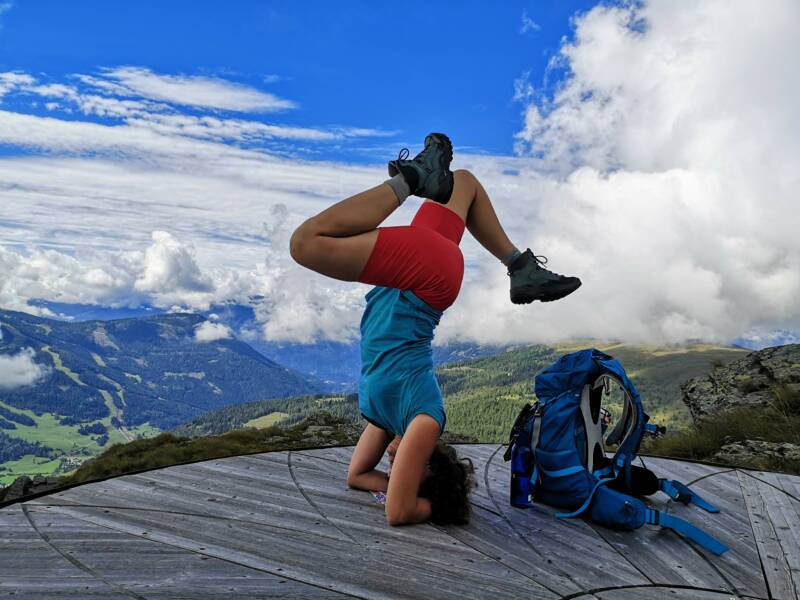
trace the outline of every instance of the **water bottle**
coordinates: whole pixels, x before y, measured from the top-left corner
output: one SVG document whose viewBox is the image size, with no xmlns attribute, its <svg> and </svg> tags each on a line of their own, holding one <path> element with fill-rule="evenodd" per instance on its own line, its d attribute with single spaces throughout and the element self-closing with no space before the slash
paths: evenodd
<svg viewBox="0 0 800 600">
<path fill-rule="evenodd" d="M 519 446 L 515 445 L 512 450 L 511 471 L 510 502 L 512 506 L 519 508 L 527 508 L 531 506 L 531 482 L 530 482 L 532 453 L 530 448 L 527 444 Z"/>
</svg>

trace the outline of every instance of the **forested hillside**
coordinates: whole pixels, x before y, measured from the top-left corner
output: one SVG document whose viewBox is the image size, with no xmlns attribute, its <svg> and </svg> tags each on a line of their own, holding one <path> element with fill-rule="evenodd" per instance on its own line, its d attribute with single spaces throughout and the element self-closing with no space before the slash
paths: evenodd
<svg viewBox="0 0 800 600">
<path fill-rule="evenodd" d="M 708 372 L 713 365 L 726 363 L 744 354 L 742 349 L 699 345 L 682 348 L 665 348 L 620 344 L 601 344 L 587 342 L 554 346 L 536 345 L 514 348 L 487 358 L 449 363 L 438 367 L 435 372 L 445 398 L 448 431 L 477 437 L 482 442 L 500 442 L 507 438 L 509 428 L 521 406 L 535 399 L 533 380 L 535 375 L 565 353 L 586 347 L 595 347 L 612 355 L 620 361 L 636 385 L 653 420 L 667 425 L 670 430 L 686 428 L 690 423 L 690 415 L 681 401 L 680 385 L 688 379 Z M 279 418 L 269 420 L 270 424 L 295 422 L 321 407 L 339 416 L 353 420 L 359 420 L 356 396 L 317 395 L 256 402 L 223 408 L 206 414 L 178 429 L 179 433 L 186 435 L 217 434 L 245 426 L 263 416 L 272 414 Z"/>
<path fill-rule="evenodd" d="M 0 310 L 0 354 L 12 357 L 27 352 L 32 358 L 31 368 L 39 369 L 40 377 L 28 385 L 0 386 L 0 484 L 17 474 L 51 473 L 98 453 L 106 444 L 131 440 L 171 428 L 202 413 L 227 404 L 321 391 L 320 383 L 274 362 L 239 340 L 225 337 L 205 341 L 196 335 L 198 327 L 209 321 L 193 314 L 171 314 L 141 318 L 73 323 L 40 318 L 29 314 Z"/>
</svg>

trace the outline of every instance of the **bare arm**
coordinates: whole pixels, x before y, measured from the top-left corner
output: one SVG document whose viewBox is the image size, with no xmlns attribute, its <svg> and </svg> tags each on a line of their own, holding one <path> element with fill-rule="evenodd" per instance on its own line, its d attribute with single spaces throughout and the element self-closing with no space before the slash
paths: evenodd
<svg viewBox="0 0 800 600">
<path fill-rule="evenodd" d="M 425 498 L 418 497 L 419 486 L 426 474 L 428 462 L 440 435 L 440 428 L 438 423 L 431 415 L 421 414 L 415 417 L 409 425 L 399 444 L 392 469 L 392 475 L 388 486 L 386 508 L 386 516 L 390 525 L 421 522 L 429 519 L 432 513 L 431 502 Z"/>
<path fill-rule="evenodd" d="M 374 468 L 380 461 L 392 438 L 386 431 L 369 423 L 362 433 L 351 458 L 347 478 L 347 485 L 353 488 L 371 491 L 381 491 L 386 492 L 388 487 L 388 474 Z"/>
</svg>

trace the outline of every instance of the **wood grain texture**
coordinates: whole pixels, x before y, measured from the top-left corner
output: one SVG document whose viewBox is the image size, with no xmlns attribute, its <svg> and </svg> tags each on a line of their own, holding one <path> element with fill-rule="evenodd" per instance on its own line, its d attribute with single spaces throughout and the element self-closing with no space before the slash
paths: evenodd
<svg viewBox="0 0 800 600">
<path fill-rule="evenodd" d="M 709 554 L 672 532 L 646 526 L 634 532 L 613 531 L 579 519 L 559 520 L 553 508 L 540 504 L 522 511 L 509 506 L 509 465 L 502 460 L 502 445 L 458 445 L 458 454 L 473 461 L 478 486 L 471 497 L 473 516 L 468 526 L 437 526 L 430 523 L 399 527 L 387 526 L 383 508 L 368 493 L 347 488 L 346 472 L 353 448 L 329 448 L 239 456 L 162 469 L 81 486 L 0 510 L 0 597 L 29 598 L 418 598 L 651 599 L 797 598 L 800 571 L 800 478 L 772 473 L 745 473 L 719 467 L 645 457 L 644 461 L 659 476 L 683 480 L 722 510 L 716 515 L 672 502 L 661 493 L 649 500 L 652 505 L 686 519 L 717 536 L 732 549 L 721 558 Z"/>
</svg>

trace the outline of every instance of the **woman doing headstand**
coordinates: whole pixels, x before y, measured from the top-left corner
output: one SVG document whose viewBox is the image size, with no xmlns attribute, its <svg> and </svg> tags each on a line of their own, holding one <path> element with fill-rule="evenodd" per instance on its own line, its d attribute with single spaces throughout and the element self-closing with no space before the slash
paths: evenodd
<svg viewBox="0 0 800 600">
<path fill-rule="evenodd" d="M 362 369 L 359 384 L 359 409 L 368 422 L 354 450 L 348 470 L 347 484 L 356 489 L 387 491 L 386 516 L 390 525 L 425 521 L 466 523 L 470 516 L 469 492 L 473 485 L 473 466 L 468 459 L 458 460 L 454 449 L 438 440 L 447 423 L 442 396 L 433 371 L 431 340 L 444 310 L 455 302 L 463 279 L 464 264 L 459 245 L 465 226 L 480 244 L 507 266 L 511 281 L 511 301 L 517 304 L 556 300 L 579 288 L 581 280 L 549 272 L 529 248 L 521 253 L 507 237 L 479 180 L 468 170 L 449 171 L 453 147 L 446 135 L 433 133 L 425 138 L 425 149 L 411 161 L 405 148 L 389 165 L 390 180 L 337 203 L 301 224 L 290 238 L 290 255 L 301 265 L 332 278 L 375 285 L 366 295 L 367 304 L 361 322 Z M 409 226 L 382 227 L 378 226 L 411 194 L 426 198 Z M 392 477 L 376 468 L 388 446 Z"/>
</svg>

